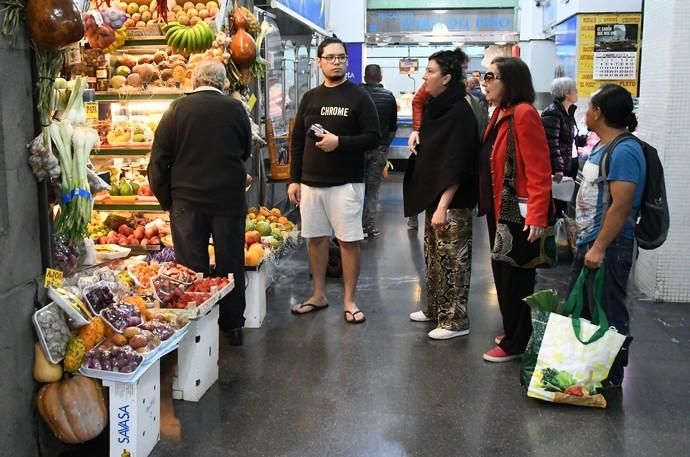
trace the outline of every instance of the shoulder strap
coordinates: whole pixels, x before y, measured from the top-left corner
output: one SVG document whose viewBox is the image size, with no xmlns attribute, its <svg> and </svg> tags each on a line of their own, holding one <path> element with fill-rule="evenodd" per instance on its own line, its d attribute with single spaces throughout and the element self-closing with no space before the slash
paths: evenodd
<svg viewBox="0 0 690 457">
<path fill-rule="evenodd" d="M 601 226 L 603 228 L 607 212 L 610 205 L 610 192 L 608 180 L 608 176 L 610 159 L 611 154 L 617 145 L 622 141 L 631 137 L 639 141 L 631 132 L 624 132 L 615 138 L 606 148 L 603 152 L 599 166 L 599 176 L 595 182 L 598 183 L 603 181 L 602 205 L 603 203 Z"/>
</svg>

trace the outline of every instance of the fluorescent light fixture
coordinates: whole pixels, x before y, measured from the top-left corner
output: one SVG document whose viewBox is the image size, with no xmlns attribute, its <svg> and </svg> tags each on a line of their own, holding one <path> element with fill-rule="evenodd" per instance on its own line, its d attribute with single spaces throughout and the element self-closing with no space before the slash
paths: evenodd
<svg viewBox="0 0 690 457">
<path fill-rule="evenodd" d="M 466 44 L 463 42 L 455 42 L 452 44 L 456 47 L 462 47 Z"/>
<path fill-rule="evenodd" d="M 432 9 L 433 13 L 438 14 L 444 14 L 448 12 L 448 10 L 433 10 Z"/>
<path fill-rule="evenodd" d="M 497 41 L 496 40 L 495 45 L 502 46 L 506 45 L 508 43 L 504 41 Z"/>
<path fill-rule="evenodd" d="M 434 35 L 438 35 L 447 34 L 448 32 L 448 28 L 446 24 L 440 23 L 435 23 L 433 26 L 432 30 L 432 34 Z"/>
<path fill-rule="evenodd" d="M 428 42 L 419 42 L 418 45 L 421 46 L 429 46 L 430 43 Z"/>
</svg>

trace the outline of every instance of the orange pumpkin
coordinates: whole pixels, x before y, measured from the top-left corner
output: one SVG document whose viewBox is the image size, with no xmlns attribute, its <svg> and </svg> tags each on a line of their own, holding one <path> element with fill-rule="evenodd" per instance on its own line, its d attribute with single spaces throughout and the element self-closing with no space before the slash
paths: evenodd
<svg viewBox="0 0 690 457">
<path fill-rule="evenodd" d="M 37 398 L 38 411 L 49 427 L 60 441 L 70 444 L 83 443 L 96 437 L 103 431 L 108 422 L 108 412 L 102 388 L 96 380 L 78 375 L 59 382 L 47 384 L 40 389 Z"/>
</svg>

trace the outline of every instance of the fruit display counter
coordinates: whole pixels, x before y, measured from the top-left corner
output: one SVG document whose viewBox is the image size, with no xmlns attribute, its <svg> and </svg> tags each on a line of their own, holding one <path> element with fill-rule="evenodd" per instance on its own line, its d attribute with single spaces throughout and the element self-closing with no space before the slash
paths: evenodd
<svg viewBox="0 0 690 457">
<path fill-rule="evenodd" d="M 56 436 L 67 443 L 80 443 L 94 438 L 106 427 L 110 416 L 110 456 L 148 455 L 158 441 L 160 422 L 160 357 L 178 349 L 178 370 L 173 379 L 175 398 L 196 402 L 218 378 L 218 301 L 235 287 L 233 278 L 204 278 L 185 267 L 172 262 L 157 262 L 154 257 L 139 257 L 110 262 L 105 266 L 84 270 L 49 288 L 49 295 L 54 301 L 34 313 L 33 321 L 39 340 L 35 352 L 34 376 L 37 382 L 45 384 L 38 393 L 39 412 Z M 63 420 L 55 408 L 55 389 L 66 389 L 69 383 L 82 398 Z M 100 380 L 110 391 L 106 401 L 99 383 L 93 380 Z M 69 435 L 67 427 L 78 429 L 81 435 Z"/>
</svg>

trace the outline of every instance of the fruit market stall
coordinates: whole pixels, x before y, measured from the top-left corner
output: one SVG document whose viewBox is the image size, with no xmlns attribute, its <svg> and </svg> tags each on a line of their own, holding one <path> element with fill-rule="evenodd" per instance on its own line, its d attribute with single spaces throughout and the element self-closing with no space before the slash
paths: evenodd
<svg viewBox="0 0 690 457">
<path fill-rule="evenodd" d="M 54 284 L 47 289 L 52 302 L 34 313 L 34 325 L 40 342 L 37 346 L 34 373 L 37 381 L 49 383 L 39 392 L 39 411 L 55 434 L 64 442 L 82 442 L 93 438 L 101 432 L 108 421 L 100 417 L 89 436 L 71 437 L 64 432 L 65 425 L 56 420 L 58 414 L 48 406 L 41 408 L 43 398 L 54 385 L 82 377 L 100 380 L 109 388 L 111 455 L 147 455 L 158 440 L 160 396 L 160 358 L 178 348 L 178 370 L 173 382 L 175 398 L 196 402 L 217 379 L 218 345 L 218 301 L 233 289 L 233 278 L 204 278 L 184 266 L 171 262 L 158 262 L 154 256 L 138 256 L 129 259 L 112 261 L 106 265 L 77 273 L 61 284 Z M 90 417 L 105 408 L 102 393 L 92 398 Z M 63 373 L 75 374 L 62 382 Z M 98 383 L 92 387 L 100 391 Z"/>
</svg>

